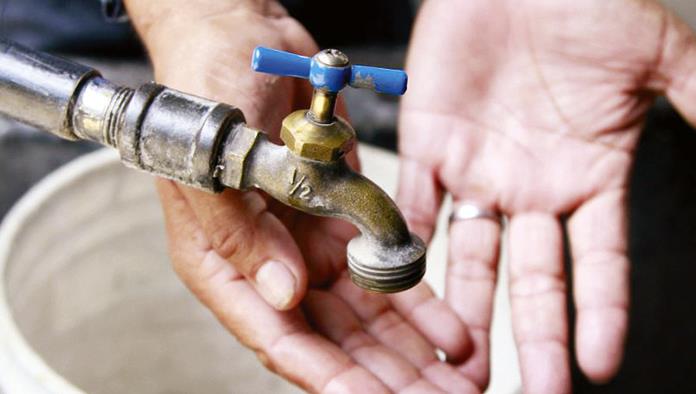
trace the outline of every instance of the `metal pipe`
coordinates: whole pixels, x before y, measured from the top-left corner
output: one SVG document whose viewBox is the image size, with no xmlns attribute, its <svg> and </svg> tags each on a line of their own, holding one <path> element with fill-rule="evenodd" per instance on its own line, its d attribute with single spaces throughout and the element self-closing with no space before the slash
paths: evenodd
<svg viewBox="0 0 696 394">
<path fill-rule="evenodd" d="M 354 141 L 354 131 L 343 119 L 337 118 L 330 124 L 317 124 L 302 111 L 287 116 L 282 134 L 292 146 L 281 146 L 270 143 L 264 134 L 246 126 L 242 112 L 234 107 L 176 91 L 154 83 L 145 84 L 136 89 L 118 86 L 101 77 L 96 70 L 45 54 L 32 51 L 12 43 L 0 41 L 0 113 L 41 128 L 67 140 L 85 139 L 118 149 L 123 162 L 128 166 L 211 192 L 221 191 L 225 187 L 239 189 L 260 188 L 285 204 L 311 214 L 341 218 L 355 224 L 363 234 L 348 244 L 348 267 L 355 283 L 367 289 L 383 292 L 401 291 L 419 282 L 425 272 L 425 247 L 418 237 L 409 233 L 406 223 L 393 201 L 371 181 L 350 169 L 343 157 Z"/>
<path fill-rule="evenodd" d="M 75 94 L 80 89 L 84 82 L 99 75 L 94 69 L 58 58 L 31 51 L 7 41 L 0 41 L 0 93 L 0 112 L 7 114 L 20 121 L 50 132 L 60 137 L 71 140 L 80 139 L 72 131 L 70 112 L 74 104 Z"/>
<path fill-rule="evenodd" d="M 72 113 L 69 117 L 72 121 L 72 132 L 81 139 L 88 140 L 116 148 L 115 133 L 118 120 L 114 115 L 121 113 L 119 109 L 127 105 L 133 94 L 133 89 L 117 86 L 100 77 L 94 77 L 85 82 L 74 104 Z"/>
<path fill-rule="evenodd" d="M 128 166 L 208 191 L 220 191 L 222 187 L 215 174 L 222 142 L 230 131 L 244 123 L 242 112 L 233 107 L 176 91 L 153 83 L 146 84 L 136 89 L 118 86 L 101 77 L 98 71 L 48 54 L 33 51 L 13 43 L 0 40 L 0 112 L 22 122 L 30 124 L 68 140 L 89 140 L 118 149 L 123 162 Z"/>
</svg>

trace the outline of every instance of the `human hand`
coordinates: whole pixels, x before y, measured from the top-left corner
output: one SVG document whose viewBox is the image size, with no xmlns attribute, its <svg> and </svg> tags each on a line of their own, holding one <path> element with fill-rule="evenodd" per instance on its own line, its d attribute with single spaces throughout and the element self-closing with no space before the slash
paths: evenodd
<svg viewBox="0 0 696 394">
<path fill-rule="evenodd" d="M 566 308 L 566 277 L 563 268 L 563 227 L 560 219 L 566 219 L 573 264 L 573 293 L 577 311 L 576 344 L 578 363 L 588 378 L 600 383 L 611 378 L 620 365 L 628 319 L 629 291 L 625 206 L 628 176 L 645 114 L 657 94 L 665 93 L 687 119 L 696 124 L 696 38 L 691 30 L 656 1 L 640 0 L 483 0 L 465 1 L 426 1 L 417 21 L 407 66 L 411 79 L 410 91 L 403 100 L 400 121 L 400 150 L 403 157 L 399 203 L 412 227 L 426 240 L 431 235 L 444 190 L 452 194 L 456 203 L 470 202 L 503 213 L 509 218 L 507 232 L 512 318 L 525 391 L 532 393 L 570 392 L 570 381 Z M 483 389 L 489 380 L 489 334 L 501 229 L 494 221 L 479 219 L 453 222 L 450 231 L 450 252 L 446 299 L 470 329 L 474 343 L 474 355 L 457 367 Z"/>
<path fill-rule="evenodd" d="M 345 271 L 346 242 L 357 233 L 352 226 L 337 220 L 310 216 L 289 208 L 255 191 L 245 192 L 229 190 L 219 195 L 210 195 L 167 181 L 158 181 L 158 187 L 164 208 L 171 255 L 176 272 L 193 292 L 241 342 L 255 351 L 266 366 L 312 392 L 477 392 L 475 386 L 449 365 L 437 359 L 435 348 L 443 349 L 449 357 L 463 359 L 470 350 L 466 328 L 447 305 L 436 298 L 427 286 L 421 285 L 408 292 L 390 297 L 366 293 L 352 284 Z M 274 133 L 270 137 L 277 140 L 281 119 L 295 109 L 307 108 L 312 89 L 306 82 L 253 73 L 249 65 L 252 51 L 257 44 L 312 56 L 318 50 L 305 30 L 274 3 L 245 2 L 244 7 L 221 7 L 222 2 L 187 0 L 180 7 L 196 6 L 188 15 L 157 11 L 154 22 L 143 16 L 154 3 L 132 1 L 128 3 L 130 15 L 149 49 L 158 82 L 183 91 L 240 106 L 251 126 Z"/>
</svg>

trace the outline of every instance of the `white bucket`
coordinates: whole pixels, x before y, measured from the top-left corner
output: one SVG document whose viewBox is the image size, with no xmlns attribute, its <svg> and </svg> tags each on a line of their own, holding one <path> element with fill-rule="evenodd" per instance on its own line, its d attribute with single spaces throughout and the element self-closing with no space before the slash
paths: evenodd
<svg viewBox="0 0 696 394">
<path fill-rule="evenodd" d="M 33 188 L 8 214 L 0 230 L 0 392 L 14 393 L 292 393 L 300 391 L 263 369 L 253 353 L 243 348 L 187 290 L 174 275 L 167 257 L 162 219 L 151 176 L 123 168 L 115 152 L 103 150 L 82 157 L 56 171 Z M 493 373 L 491 392 L 512 393 L 519 387 L 516 358 L 510 332 L 506 297 L 498 297 L 494 324 Z M 395 190 L 398 165 L 395 155 L 362 145 L 361 152 L 365 174 L 387 190 Z M 440 231 L 431 247 L 427 279 L 442 293 L 446 237 Z"/>
</svg>

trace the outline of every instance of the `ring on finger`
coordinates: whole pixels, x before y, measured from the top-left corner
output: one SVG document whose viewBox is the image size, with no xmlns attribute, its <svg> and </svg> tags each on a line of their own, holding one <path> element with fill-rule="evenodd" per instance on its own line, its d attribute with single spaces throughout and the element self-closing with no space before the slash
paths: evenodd
<svg viewBox="0 0 696 394">
<path fill-rule="evenodd" d="M 478 219 L 483 219 L 490 220 L 502 225 L 503 221 L 503 215 L 497 210 L 482 207 L 473 203 L 467 202 L 456 205 L 453 209 L 448 221 L 451 226 L 455 221 L 460 221 Z"/>
</svg>

